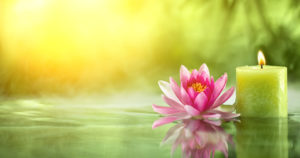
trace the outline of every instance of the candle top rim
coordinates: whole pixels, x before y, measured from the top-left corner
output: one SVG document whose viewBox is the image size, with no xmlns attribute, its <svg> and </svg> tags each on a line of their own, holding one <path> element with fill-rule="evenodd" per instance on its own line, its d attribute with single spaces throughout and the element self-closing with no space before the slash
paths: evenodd
<svg viewBox="0 0 300 158">
<path fill-rule="evenodd" d="M 264 65 L 263 69 L 261 69 L 260 65 L 256 65 L 254 66 L 240 66 L 235 69 L 239 70 L 237 69 L 242 70 L 250 70 L 248 71 L 256 70 L 254 71 L 261 70 L 266 70 L 264 71 L 271 70 L 282 70 L 282 69 L 286 70 L 288 68 L 284 66 L 278 66 L 268 65 Z"/>
</svg>

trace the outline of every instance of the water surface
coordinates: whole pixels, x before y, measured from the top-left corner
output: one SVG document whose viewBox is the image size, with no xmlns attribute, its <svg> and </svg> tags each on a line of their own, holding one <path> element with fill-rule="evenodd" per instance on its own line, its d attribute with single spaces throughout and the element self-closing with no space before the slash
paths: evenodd
<svg viewBox="0 0 300 158">
<path fill-rule="evenodd" d="M 170 158 L 170 154 L 171 144 L 161 145 L 161 142 L 169 128 L 175 125 L 175 123 L 157 128 L 153 130 L 151 128 L 153 121 L 159 118 L 159 115 L 153 112 L 151 108 L 151 102 L 162 102 L 159 97 L 147 97 L 143 98 L 139 97 L 138 101 L 134 102 L 129 98 L 123 101 L 119 102 L 112 100 L 106 102 L 100 99 L 17 99 L 3 100 L 0 105 L 0 157 L 26 158 L 55 157 L 68 157 L 77 158 L 88 157 L 92 158 L 109 157 L 129 157 L 133 158 L 138 157 L 163 157 Z M 232 122 L 221 124 L 224 131 L 232 136 L 234 144 L 228 143 L 228 149 L 229 157 L 238 158 L 256 157 L 289 158 L 300 157 L 300 146 L 299 142 L 300 138 L 300 116 L 297 112 L 290 112 L 288 119 L 241 119 L 240 122 Z M 174 153 L 174 157 L 181 157 L 181 151 L 179 147 Z M 217 152 L 215 157 L 224 157 L 221 152 Z"/>
</svg>

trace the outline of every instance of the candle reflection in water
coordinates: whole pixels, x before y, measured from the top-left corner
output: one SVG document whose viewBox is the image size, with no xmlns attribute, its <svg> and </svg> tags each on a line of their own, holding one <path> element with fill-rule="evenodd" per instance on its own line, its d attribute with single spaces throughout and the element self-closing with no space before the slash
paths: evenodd
<svg viewBox="0 0 300 158">
<path fill-rule="evenodd" d="M 250 118 L 246 118 L 248 119 L 242 118 L 240 123 L 236 123 L 237 132 L 236 135 L 236 148 L 237 158 L 268 158 L 266 157 L 275 158 L 288 158 L 288 124 L 287 119 L 283 118 L 272 118 L 266 119 Z"/>
<path fill-rule="evenodd" d="M 214 157 L 216 151 L 221 151 L 225 157 L 228 157 L 228 143 L 233 144 L 232 136 L 230 134 L 226 133 L 224 129 L 218 124 L 211 123 L 205 122 L 201 120 L 187 119 L 189 120 L 185 120 L 169 129 L 162 143 L 164 144 L 167 142 L 172 142 L 172 149 L 171 153 L 173 154 L 175 150 L 178 146 L 181 146 L 182 152 L 182 157 L 188 158 L 192 157 L 193 158 L 207 158 Z"/>
</svg>

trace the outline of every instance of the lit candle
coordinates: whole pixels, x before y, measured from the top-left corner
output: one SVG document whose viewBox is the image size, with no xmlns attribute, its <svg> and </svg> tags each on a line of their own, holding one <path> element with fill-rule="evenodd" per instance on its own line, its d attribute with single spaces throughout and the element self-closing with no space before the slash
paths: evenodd
<svg viewBox="0 0 300 158">
<path fill-rule="evenodd" d="M 244 66 L 236 68 L 237 92 L 237 96 L 236 105 L 237 112 L 241 114 L 241 117 L 287 117 L 287 67 L 265 65 L 266 61 L 262 52 L 259 50 L 258 57 L 258 61 L 259 65 L 255 66 Z"/>
</svg>

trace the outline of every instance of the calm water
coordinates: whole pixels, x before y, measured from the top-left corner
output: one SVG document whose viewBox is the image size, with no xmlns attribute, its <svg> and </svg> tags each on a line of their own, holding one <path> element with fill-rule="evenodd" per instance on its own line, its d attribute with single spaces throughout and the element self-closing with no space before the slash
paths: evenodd
<svg viewBox="0 0 300 158">
<path fill-rule="evenodd" d="M 7 158 L 11 157 L 16 158 L 64 157 L 79 158 L 88 157 L 92 158 L 111 157 L 131 157 L 129 158 L 142 157 L 171 157 L 171 151 L 172 141 L 168 142 L 162 146 L 161 143 L 170 127 L 178 125 L 174 123 L 151 130 L 152 122 L 160 117 L 153 113 L 150 104 L 153 102 L 161 102 L 160 98 L 153 97 L 143 98 L 139 97 L 139 101 L 133 102 L 135 97 L 127 98 L 123 101 L 117 102 L 121 99 L 117 97 L 102 101 L 90 99 L 17 99 L 2 101 L 0 105 L 0 157 Z M 205 138 L 210 138 L 207 142 L 215 144 L 222 142 L 227 144 L 229 157 L 246 158 L 250 157 L 263 158 L 269 157 L 276 158 L 300 157 L 300 115 L 296 112 L 291 111 L 288 119 L 243 119 L 238 122 L 223 123 L 221 127 L 216 128 L 209 125 L 199 125 L 200 129 L 200 134 Z M 181 157 L 181 149 L 180 147 L 174 152 L 174 157 Z M 221 152 L 217 152 L 214 157 L 224 157 Z"/>
</svg>

